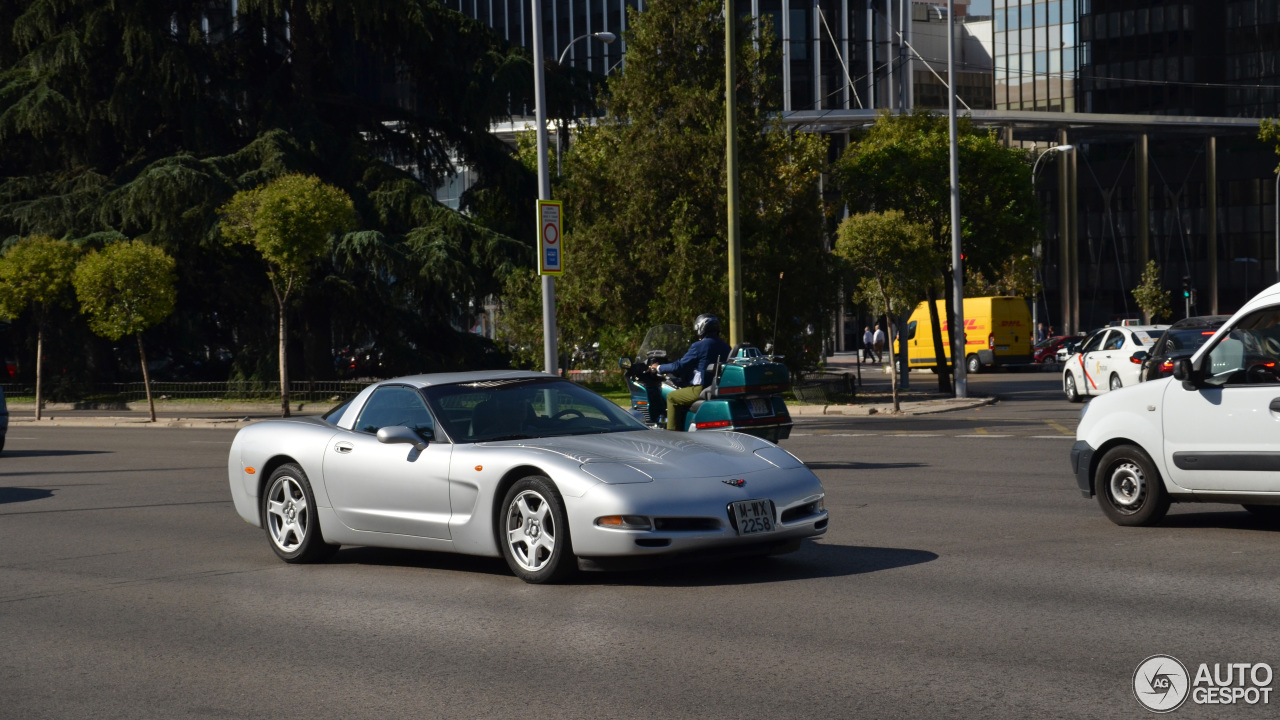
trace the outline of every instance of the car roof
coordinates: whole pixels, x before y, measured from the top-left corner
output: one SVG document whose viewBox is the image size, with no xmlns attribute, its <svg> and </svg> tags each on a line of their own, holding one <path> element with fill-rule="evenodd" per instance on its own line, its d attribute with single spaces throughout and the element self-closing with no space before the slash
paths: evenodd
<svg viewBox="0 0 1280 720">
<path fill-rule="evenodd" d="M 405 384 L 421 388 L 426 387 L 488 380 L 534 378 L 557 378 L 558 376 L 540 372 L 521 370 L 488 370 L 482 371 L 424 374 L 400 377 L 384 381 L 380 384 Z"/>
<path fill-rule="evenodd" d="M 1230 315 L 1209 315 L 1184 318 L 1174 322 L 1170 329 L 1197 328 L 1214 328 L 1219 327 L 1230 319 Z"/>
<path fill-rule="evenodd" d="M 1116 326 L 1106 329 L 1115 329 L 1133 331 L 1140 331 L 1149 333 L 1157 332 L 1161 332 L 1169 328 L 1169 325 L 1154 325 L 1120 326 Z"/>
</svg>

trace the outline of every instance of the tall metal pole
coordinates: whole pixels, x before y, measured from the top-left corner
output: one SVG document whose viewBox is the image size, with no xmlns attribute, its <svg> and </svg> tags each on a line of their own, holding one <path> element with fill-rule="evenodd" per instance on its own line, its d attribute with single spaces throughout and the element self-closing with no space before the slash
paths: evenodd
<svg viewBox="0 0 1280 720">
<path fill-rule="evenodd" d="M 548 142 L 546 123 L 546 95 L 544 73 L 543 33 L 541 0 L 531 0 L 532 47 L 536 103 L 535 108 L 535 120 L 536 126 L 539 200 L 551 200 L 551 187 L 547 157 Z M 557 330 L 556 322 L 554 276 L 543 274 L 542 279 L 542 299 L 544 346 L 544 371 L 550 374 L 558 374 Z"/>
<path fill-rule="evenodd" d="M 735 346 L 743 340 L 743 320 L 740 260 L 740 241 L 737 211 L 738 207 L 738 177 L 735 109 L 736 99 L 734 62 L 736 17 L 733 12 L 733 0 L 725 0 L 724 7 L 726 60 L 725 65 L 726 88 L 725 92 L 726 170 L 728 233 L 729 327 L 731 345 Z"/>
<path fill-rule="evenodd" d="M 955 41 L 954 0 L 948 0 L 948 79 L 951 207 L 954 323 L 949 334 L 953 349 L 952 356 L 956 397 L 968 398 L 966 364 L 967 342 L 965 331 L 963 303 L 964 298 L 961 238 L 956 104 Z"/>
</svg>

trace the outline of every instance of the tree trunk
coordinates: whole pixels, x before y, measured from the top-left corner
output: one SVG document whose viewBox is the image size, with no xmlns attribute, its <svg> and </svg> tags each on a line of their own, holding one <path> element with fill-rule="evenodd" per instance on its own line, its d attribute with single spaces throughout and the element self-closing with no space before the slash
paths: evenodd
<svg viewBox="0 0 1280 720">
<path fill-rule="evenodd" d="M 927 302 L 930 316 L 932 337 L 935 350 L 935 356 L 934 360 L 937 368 L 938 382 L 938 392 L 951 394 L 951 387 L 949 369 L 944 356 L 945 347 L 942 341 L 940 317 L 936 305 L 937 298 L 936 289 L 930 287 L 927 292 Z"/>
<path fill-rule="evenodd" d="M 42 365 L 43 343 L 43 325 L 38 323 L 37 326 L 37 342 L 35 388 L 35 419 L 40 420 L 42 416 Z"/>
<path fill-rule="evenodd" d="M 283 417 L 290 417 L 290 406 L 289 381 L 287 359 L 287 315 L 285 298 L 279 302 L 279 359 L 280 381 Z"/>
<path fill-rule="evenodd" d="M 894 329 L 893 317 L 889 299 L 881 281 L 876 279 L 884 305 L 885 317 L 887 328 L 888 348 L 891 373 L 891 394 L 894 414 L 898 414 L 900 410 L 900 404 L 898 382 L 898 370 L 896 365 L 893 345 Z"/>
<path fill-rule="evenodd" d="M 146 356 L 141 334 L 137 333 L 136 335 L 139 351 L 145 391 L 148 403 L 149 409 L 150 422 L 156 422 L 156 413 L 149 379 L 149 375 Z"/>
</svg>

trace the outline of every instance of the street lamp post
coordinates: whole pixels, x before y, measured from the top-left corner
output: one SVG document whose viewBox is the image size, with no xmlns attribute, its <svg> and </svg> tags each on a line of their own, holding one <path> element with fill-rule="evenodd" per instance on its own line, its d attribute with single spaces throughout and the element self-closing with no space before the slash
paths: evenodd
<svg viewBox="0 0 1280 720">
<path fill-rule="evenodd" d="M 954 0 L 948 0 L 947 39 L 948 67 L 948 107 L 949 129 L 950 200 L 952 239 L 952 265 L 954 318 L 949 319 L 953 374 L 955 395 L 959 398 L 967 398 L 967 340 L 965 329 L 963 303 L 964 296 L 961 236 L 958 167 L 958 145 L 956 107 L 955 37 Z"/>
<path fill-rule="evenodd" d="M 612 44 L 616 40 L 616 36 L 613 32 L 603 31 L 581 35 L 567 44 L 557 60 L 557 65 L 562 66 L 571 47 L 580 40 L 591 38 L 595 38 L 607 44 Z M 557 122 L 557 177 L 562 176 L 563 128 L 563 120 Z"/>
<path fill-rule="evenodd" d="M 535 117 L 537 146 L 538 200 L 551 200 L 551 189 L 547 161 L 546 99 L 541 11 L 542 2 L 535 0 L 531 4 L 532 45 L 535 92 Z M 556 323 L 554 278 L 550 275 L 542 275 L 542 296 L 544 351 L 544 372 L 551 374 L 558 374 L 557 332 Z"/>
<path fill-rule="evenodd" d="M 1038 165 L 1045 156 L 1052 152 L 1068 152 L 1074 150 L 1074 145 L 1067 144 L 1050 147 L 1040 153 L 1033 165 L 1031 181 L 1034 196 L 1036 188 Z M 1038 326 L 1038 300 L 1033 293 L 1032 304 L 1032 335 L 1034 344 L 1035 333 Z M 1037 239 L 1034 254 L 1036 271 L 1039 275 L 1039 264 L 1042 253 L 1041 242 Z"/>
</svg>

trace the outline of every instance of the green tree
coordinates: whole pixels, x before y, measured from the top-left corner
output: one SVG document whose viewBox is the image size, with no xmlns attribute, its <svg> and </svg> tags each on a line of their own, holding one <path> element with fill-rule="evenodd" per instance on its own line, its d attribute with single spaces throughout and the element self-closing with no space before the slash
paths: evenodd
<svg viewBox="0 0 1280 720">
<path fill-rule="evenodd" d="M 899 412 L 898 377 L 893 340 L 895 336 L 894 319 L 915 307 L 935 281 L 934 275 L 937 265 L 936 249 L 925 225 L 909 222 L 901 211 L 890 211 L 852 215 L 841 223 L 838 229 L 836 252 L 860 279 L 857 294 L 861 302 L 883 308 L 888 327 L 892 393 L 894 413 Z"/>
<path fill-rule="evenodd" d="M 648 327 L 661 323 L 687 325 L 700 313 L 726 314 L 728 305 L 724 109 L 724 31 L 721 1 L 654 0 L 628 20 L 626 69 L 610 77 L 604 115 L 595 126 L 579 126 L 564 158 L 564 175 L 554 194 L 564 202 L 566 272 L 556 283 L 562 356 L 576 346 L 599 342 L 602 358 L 633 353 Z M 771 338 L 779 273 L 804 281 L 784 287 L 775 344 L 795 371 L 816 365 L 822 347 L 805 336 L 806 325 L 822 328 L 824 313 L 835 305 L 836 283 L 818 182 L 826 160 L 826 142 L 818 136 L 787 132 L 772 123 L 779 91 L 770 68 L 780 67 L 779 48 L 767 26 L 756 44 L 753 29 L 743 21 L 736 57 L 744 321 L 745 337 L 762 344 Z M 506 285 L 504 334 L 524 362 L 535 363 L 541 346 L 540 284 L 532 271 L 517 271 Z"/>
<path fill-rule="evenodd" d="M 1269 119 L 1263 118 L 1260 123 L 1260 127 L 1259 138 L 1261 141 L 1274 144 L 1276 152 L 1280 156 L 1280 119 Z M 1280 166 L 1277 166 L 1277 172 L 1280 173 Z"/>
<path fill-rule="evenodd" d="M 35 386 L 36 420 L 42 418 L 42 377 L 44 334 L 50 309 L 55 306 L 66 304 L 79 251 L 74 245 L 45 236 L 29 236 L 12 245 L 4 256 L 0 258 L 0 316 L 14 318 L 30 307 L 37 330 Z"/>
<path fill-rule="evenodd" d="M 1144 315 L 1144 322 L 1148 324 L 1171 315 L 1171 292 L 1162 288 L 1160 271 L 1154 260 L 1149 260 L 1142 273 L 1139 284 L 1131 293 Z"/>
<path fill-rule="evenodd" d="M 279 368 L 283 417 L 289 417 L 289 380 L 287 356 L 288 312 L 290 302 L 305 285 L 314 267 L 329 247 L 332 237 L 354 226 L 355 215 L 350 197 L 340 189 L 323 183 L 313 176 L 292 174 L 283 176 L 260 188 L 238 192 L 222 210 L 221 231 L 230 241 L 251 244 L 268 264 L 267 274 L 278 306 Z"/>
<path fill-rule="evenodd" d="M 77 298 L 93 332 L 112 341 L 131 335 L 136 337 L 151 422 L 157 421 L 142 333 L 165 319 L 173 312 L 176 296 L 175 261 L 161 249 L 135 240 L 114 243 L 81 259 L 75 270 L 73 281 Z"/>
<path fill-rule="evenodd" d="M 851 144 L 837 164 L 835 178 L 851 212 L 901 210 L 908 221 L 925 225 L 936 247 L 938 287 L 944 287 L 946 314 L 954 319 L 950 255 L 951 239 L 948 118 L 921 111 L 910 115 L 882 114 L 875 124 Z M 987 277 L 1002 277 L 1003 267 L 1010 259 L 1030 254 L 1038 232 L 1036 201 L 1030 185 L 1030 165 L 1023 150 L 1004 147 L 993 133 L 976 130 L 968 118 L 961 118 L 958 129 L 961 225 L 966 271 L 977 271 Z M 936 291 L 930 290 L 929 305 L 935 345 L 941 346 L 941 322 L 934 304 Z M 950 391 L 950 368 L 939 366 L 939 390 Z M 952 354 L 952 362 L 964 360 L 964 351 Z"/>
</svg>

